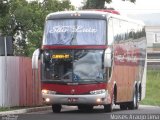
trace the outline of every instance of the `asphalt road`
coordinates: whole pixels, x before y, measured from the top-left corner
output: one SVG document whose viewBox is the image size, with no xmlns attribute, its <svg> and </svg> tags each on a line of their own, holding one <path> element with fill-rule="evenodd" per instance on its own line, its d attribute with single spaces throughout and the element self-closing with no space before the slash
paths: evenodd
<svg viewBox="0 0 160 120">
<path fill-rule="evenodd" d="M 160 118 L 160 107 L 144 106 L 141 105 L 139 109 L 137 110 L 120 110 L 118 106 L 115 106 L 115 107 L 112 113 L 104 113 L 103 108 L 102 106 L 95 107 L 93 111 L 94 112 L 85 113 L 78 110 L 77 107 L 73 106 L 63 106 L 62 111 L 61 113 L 53 113 L 52 110 L 37 112 L 29 113 L 21 115 L 18 115 L 18 118 L 15 120 L 159 120 Z"/>
</svg>

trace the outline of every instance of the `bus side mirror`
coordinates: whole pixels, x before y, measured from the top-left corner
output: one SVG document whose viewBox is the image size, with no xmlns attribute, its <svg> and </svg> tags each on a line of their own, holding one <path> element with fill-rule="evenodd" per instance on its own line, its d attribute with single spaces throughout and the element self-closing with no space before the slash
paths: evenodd
<svg viewBox="0 0 160 120">
<path fill-rule="evenodd" d="M 112 65 L 112 52 L 110 48 L 108 48 L 105 50 L 104 57 L 104 67 L 111 67 Z"/>
<path fill-rule="evenodd" d="M 38 69 L 39 64 L 38 63 L 39 58 L 40 54 L 40 49 L 36 49 L 33 53 L 32 60 L 32 69 Z"/>
</svg>

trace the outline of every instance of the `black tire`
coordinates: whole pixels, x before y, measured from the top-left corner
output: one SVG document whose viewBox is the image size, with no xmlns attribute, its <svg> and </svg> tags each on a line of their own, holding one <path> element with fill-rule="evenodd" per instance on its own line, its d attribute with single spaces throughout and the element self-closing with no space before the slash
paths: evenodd
<svg viewBox="0 0 160 120">
<path fill-rule="evenodd" d="M 104 111 L 107 112 L 112 112 L 112 105 L 110 104 L 108 105 L 104 105 Z"/>
<path fill-rule="evenodd" d="M 128 106 L 124 104 L 120 104 L 120 109 L 123 110 L 127 110 L 127 108 Z"/>
<path fill-rule="evenodd" d="M 55 113 L 60 113 L 62 106 L 60 105 L 52 105 L 52 111 Z"/>
<path fill-rule="evenodd" d="M 128 108 L 132 110 L 140 108 L 139 107 L 139 97 L 138 99 L 139 95 L 137 94 L 139 94 L 137 89 L 136 89 L 133 96 L 133 101 L 129 103 Z"/>
<path fill-rule="evenodd" d="M 142 96 L 141 91 L 141 89 L 139 89 L 138 94 L 138 102 L 141 101 L 141 96 L 142 98 L 141 94 Z"/>
<path fill-rule="evenodd" d="M 104 106 L 104 111 L 107 112 L 112 112 L 113 110 L 113 106 L 115 102 L 115 95 L 113 93 L 112 98 L 111 104 L 105 105 Z"/>
</svg>

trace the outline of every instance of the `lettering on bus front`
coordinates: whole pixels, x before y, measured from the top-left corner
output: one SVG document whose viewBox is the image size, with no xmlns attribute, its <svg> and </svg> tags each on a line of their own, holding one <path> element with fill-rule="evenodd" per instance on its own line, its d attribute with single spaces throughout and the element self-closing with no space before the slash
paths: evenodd
<svg viewBox="0 0 160 120">
<path fill-rule="evenodd" d="M 96 30 L 98 29 L 89 27 L 81 26 L 76 26 L 78 27 L 74 26 L 56 26 L 52 28 L 49 32 L 50 33 L 54 33 L 52 34 L 57 33 L 61 33 L 70 32 L 75 33 L 73 32 L 80 33 L 84 33 L 82 32 L 87 33 L 95 33 L 98 31 Z"/>
</svg>

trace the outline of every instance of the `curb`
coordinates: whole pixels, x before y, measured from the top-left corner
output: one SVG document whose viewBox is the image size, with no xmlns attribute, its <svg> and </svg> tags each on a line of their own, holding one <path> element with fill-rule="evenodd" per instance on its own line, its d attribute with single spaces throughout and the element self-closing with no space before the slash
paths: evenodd
<svg viewBox="0 0 160 120">
<path fill-rule="evenodd" d="M 160 106 L 147 105 L 140 105 L 141 107 L 145 107 L 156 108 L 160 108 Z"/>
<path fill-rule="evenodd" d="M 0 116 L 10 114 L 21 114 L 33 112 L 43 111 L 47 110 L 51 110 L 51 106 L 46 106 L 42 107 L 36 107 L 23 109 L 15 110 L 8 111 L 0 112 Z"/>
</svg>

